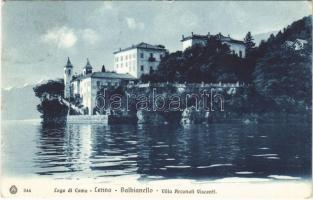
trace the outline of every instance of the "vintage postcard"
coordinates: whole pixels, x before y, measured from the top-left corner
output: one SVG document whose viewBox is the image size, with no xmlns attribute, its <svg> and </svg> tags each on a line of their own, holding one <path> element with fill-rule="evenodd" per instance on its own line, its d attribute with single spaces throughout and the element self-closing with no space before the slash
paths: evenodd
<svg viewBox="0 0 313 200">
<path fill-rule="evenodd" d="M 1 149 L 1 198 L 49 198 L 151 199 L 312 199 L 312 3 L 308 1 L 2 1 L 1 8 Z"/>
</svg>

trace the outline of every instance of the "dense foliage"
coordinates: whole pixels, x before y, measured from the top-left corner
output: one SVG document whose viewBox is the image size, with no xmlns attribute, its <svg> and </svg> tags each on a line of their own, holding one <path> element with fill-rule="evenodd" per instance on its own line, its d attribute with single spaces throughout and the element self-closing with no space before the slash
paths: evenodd
<svg viewBox="0 0 313 200">
<path fill-rule="evenodd" d="M 67 106 L 61 103 L 57 97 L 59 96 L 63 97 L 64 93 L 64 83 L 63 79 L 59 79 L 55 80 L 50 80 L 45 83 L 40 84 L 35 86 L 33 89 L 36 96 L 37 97 L 41 99 L 41 103 L 37 105 L 37 110 L 42 114 L 41 117 L 43 118 L 43 122 L 56 122 L 60 121 L 63 122 L 64 118 L 67 114 L 68 110 Z"/>
<path fill-rule="evenodd" d="M 64 120 L 65 116 L 66 116 L 68 111 L 68 107 L 66 105 L 62 104 L 56 99 L 50 100 L 46 99 L 41 102 L 41 103 L 37 105 L 37 110 L 42 114 L 41 117 L 43 118 L 44 122 L 49 122 L 51 121 L 56 122 L 56 120 L 60 120 L 60 121 Z"/>
<path fill-rule="evenodd" d="M 41 98 L 44 94 L 55 95 L 59 96 L 63 96 L 64 94 L 64 83 L 63 79 L 59 79 L 55 80 L 50 80 L 45 83 L 37 85 L 32 89 L 34 90 L 36 97 L 37 97 Z"/>
<path fill-rule="evenodd" d="M 255 54 L 259 56 L 256 62 L 255 69 L 253 75 L 253 82 L 257 91 L 267 103 L 267 109 L 275 109 L 292 112 L 292 111 L 303 110 L 311 106 L 312 87 L 311 82 L 312 65 L 311 61 L 312 53 L 312 37 L 311 33 L 312 27 L 312 22 L 311 17 L 307 17 L 294 23 L 286 28 L 283 32 L 279 32 L 276 37 L 272 35 L 267 41 L 262 43 L 258 50 L 257 48 Z M 293 41 L 297 39 L 306 40 L 308 43 L 304 45 L 304 48 L 300 50 L 296 50 L 284 46 L 285 41 Z"/>
<path fill-rule="evenodd" d="M 311 107 L 311 79 L 312 65 L 311 61 L 312 53 L 312 17 L 308 16 L 291 24 L 291 25 L 278 32 L 276 36 L 272 34 L 267 41 L 262 41 L 259 47 L 254 47 L 253 37 L 249 31 L 244 39 L 247 50 L 247 58 L 241 58 L 236 55 L 230 54 L 228 46 L 222 44 L 214 38 L 211 38 L 206 46 L 194 46 L 185 50 L 184 52 L 179 51 L 170 54 L 162 60 L 157 70 L 152 72 L 148 75 L 144 75 L 141 80 L 144 82 L 185 82 L 189 83 L 210 82 L 243 82 L 252 84 L 251 93 L 253 96 L 248 103 L 254 103 L 258 102 L 256 110 L 271 111 L 302 111 Z M 296 50 L 285 46 L 286 41 L 294 42 L 297 39 L 308 41 L 302 50 Z"/>
<path fill-rule="evenodd" d="M 243 59 L 231 53 L 227 45 L 223 44 L 214 38 L 210 38 L 206 46 L 194 46 L 185 50 L 184 52 L 179 51 L 167 55 L 160 63 L 158 70 L 152 71 L 149 75 L 145 75 L 141 78 L 143 82 L 151 81 L 152 82 L 179 82 L 198 83 L 203 82 L 207 83 L 216 82 L 228 82 L 247 81 L 251 74 L 247 74 L 249 66 L 245 59 Z"/>
</svg>

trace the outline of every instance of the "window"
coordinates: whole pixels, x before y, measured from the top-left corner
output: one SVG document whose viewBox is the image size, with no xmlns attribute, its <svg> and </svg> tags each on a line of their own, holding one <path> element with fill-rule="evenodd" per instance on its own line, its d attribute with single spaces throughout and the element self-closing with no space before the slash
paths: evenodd
<svg viewBox="0 0 313 200">
<path fill-rule="evenodd" d="M 136 58 L 136 54 L 134 52 L 133 57 L 134 58 Z"/>
<path fill-rule="evenodd" d="M 240 49 L 239 54 L 239 56 L 242 57 L 242 51 Z"/>
<path fill-rule="evenodd" d="M 127 60 L 128 59 L 128 55 L 126 55 L 125 60 Z"/>
<path fill-rule="evenodd" d="M 97 88 L 100 88 L 101 84 L 100 81 L 95 82 L 97 83 Z"/>
<path fill-rule="evenodd" d="M 164 55 L 160 54 L 160 60 L 162 60 L 163 56 Z"/>
<path fill-rule="evenodd" d="M 123 61 L 123 56 L 121 56 L 121 61 Z"/>
<path fill-rule="evenodd" d="M 140 58 L 144 58 L 144 54 L 142 53 L 140 53 Z"/>
<path fill-rule="evenodd" d="M 71 74 L 71 70 L 69 68 L 68 73 L 69 76 Z"/>
<path fill-rule="evenodd" d="M 120 65 L 116 64 L 116 68 L 120 67 L 118 66 Z"/>
<path fill-rule="evenodd" d="M 153 53 L 150 53 L 150 57 L 153 57 Z"/>
<path fill-rule="evenodd" d="M 150 68 L 150 73 L 153 71 L 153 67 L 151 65 Z"/>
<path fill-rule="evenodd" d="M 141 71 L 144 71 L 144 67 L 145 66 L 141 65 Z"/>
</svg>

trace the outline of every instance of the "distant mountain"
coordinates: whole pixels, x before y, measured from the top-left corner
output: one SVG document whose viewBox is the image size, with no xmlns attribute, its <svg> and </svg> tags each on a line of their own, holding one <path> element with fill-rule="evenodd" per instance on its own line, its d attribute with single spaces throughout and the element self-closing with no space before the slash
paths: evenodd
<svg viewBox="0 0 313 200">
<path fill-rule="evenodd" d="M 263 39 L 264 40 L 266 41 L 270 36 L 272 34 L 276 35 L 278 32 L 279 31 L 271 31 L 269 32 L 261 33 L 254 35 L 253 34 L 254 41 L 256 44 L 257 47 Z"/>
<path fill-rule="evenodd" d="M 3 121 L 4 120 L 19 120 L 40 118 L 40 114 L 37 110 L 36 106 L 40 103 L 40 101 L 35 95 L 32 88 L 35 86 L 33 85 L 25 85 L 22 87 L 15 87 L 7 89 L 2 89 L 2 99 L 1 97 L 2 104 L 2 108 L 1 113 Z"/>
</svg>

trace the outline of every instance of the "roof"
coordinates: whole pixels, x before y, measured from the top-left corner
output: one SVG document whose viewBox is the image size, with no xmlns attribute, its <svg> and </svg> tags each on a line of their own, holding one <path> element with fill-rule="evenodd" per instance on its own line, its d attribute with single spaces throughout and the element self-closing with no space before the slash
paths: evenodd
<svg viewBox="0 0 313 200">
<path fill-rule="evenodd" d="M 204 35 L 192 34 L 191 36 L 183 37 L 183 40 L 182 38 L 181 42 L 191 39 L 203 39 L 207 40 L 209 36 L 210 35 Z"/>
<path fill-rule="evenodd" d="M 73 68 L 73 66 L 71 62 L 69 56 L 67 62 L 67 63 L 65 67 L 68 68 Z"/>
<path fill-rule="evenodd" d="M 240 44 L 244 45 L 245 43 L 243 41 L 232 39 L 228 40 L 221 40 L 221 42 L 226 42 L 233 43 Z"/>
<path fill-rule="evenodd" d="M 137 79 L 133 76 L 129 74 L 121 74 L 113 72 L 94 72 L 86 75 L 82 75 L 82 74 L 74 78 L 73 81 L 76 80 L 80 80 L 91 77 L 92 78 L 109 79 L 118 79 L 131 80 L 135 80 Z"/>
<path fill-rule="evenodd" d="M 192 34 L 192 35 L 187 37 L 183 37 L 182 42 L 190 39 L 204 39 L 206 40 L 210 38 L 208 37 L 214 37 L 221 41 L 222 42 L 227 42 L 240 44 L 244 44 L 244 42 L 240 40 L 236 40 L 232 38 L 229 36 L 225 36 L 220 33 L 219 34 L 213 35 L 204 35 Z"/>
<path fill-rule="evenodd" d="M 113 54 L 119 53 L 125 51 L 133 49 L 150 49 L 155 50 L 164 51 L 166 50 L 164 46 L 162 45 L 153 45 L 146 43 L 142 42 L 136 45 L 132 45 L 131 47 L 126 47 L 128 48 L 121 49 L 117 51 L 113 52 Z"/>
<path fill-rule="evenodd" d="M 92 68 L 91 64 L 90 63 L 88 58 L 87 57 L 87 62 L 85 68 Z"/>
<path fill-rule="evenodd" d="M 295 42 L 299 42 L 305 44 L 309 43 L 305 40 L 301 39 L 296 39 Z"/>
<path fill-rule="evenodd" d="M 124 79 L 136 79 L 135 77 L 129 74 L 121 74 L 113 72 L 95 72 L 91 74 L 91 77 L 94 78 L 109 78 Z"/>
<path fill-rule="evenodd" d="M 240 40 L 237 40 L 232 38 L 228 35 L 229 36 L 225 36 L 220 33 L 214 36 L 216 37 L 216 38 L 222 42 L 227 42 L 240 44 L 244 44 L 244 42 Z"/>
</svg>

